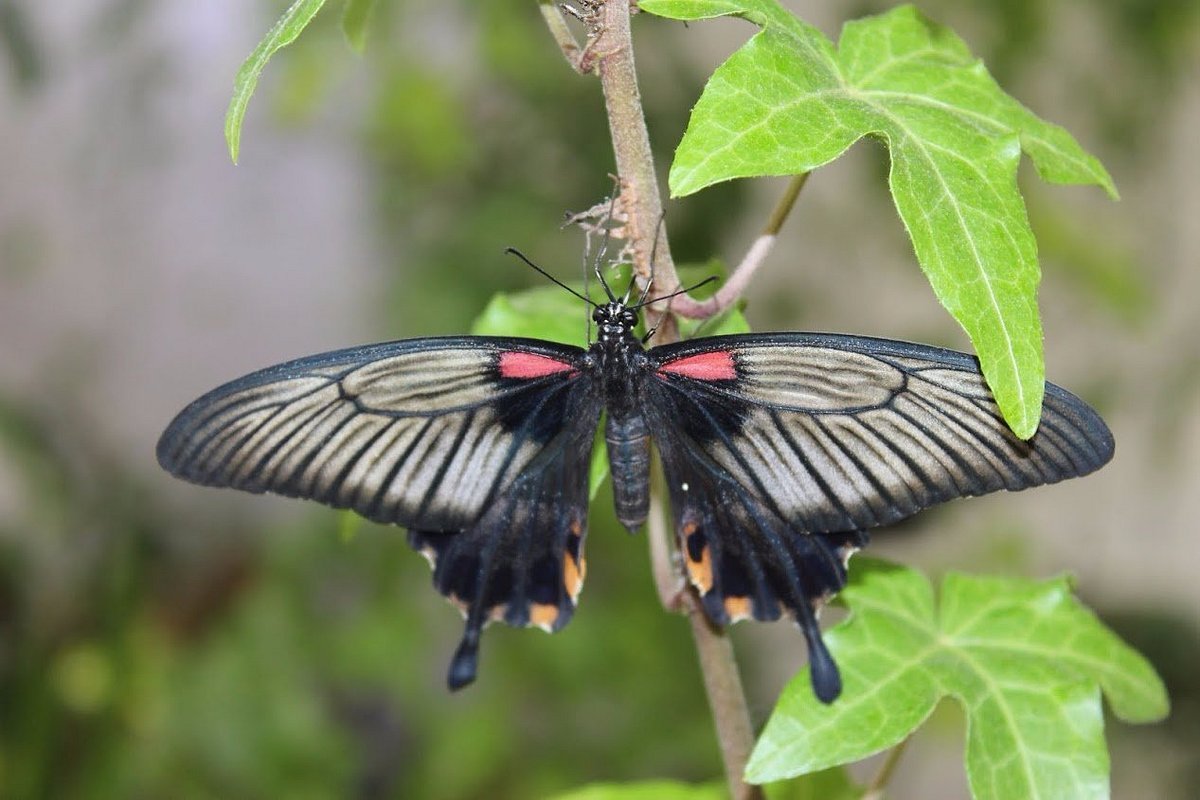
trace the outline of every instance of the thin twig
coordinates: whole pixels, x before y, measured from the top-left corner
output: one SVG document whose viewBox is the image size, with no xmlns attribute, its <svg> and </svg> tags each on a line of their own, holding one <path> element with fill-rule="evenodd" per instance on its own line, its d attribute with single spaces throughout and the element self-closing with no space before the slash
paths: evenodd
<svg viewBox="0 0 1200 800">
<path fill-rule="evenodd" d="M 890 750 L 879 770 L 871 781 L 862 797 L 862 800 L 880 800 L 884 795 L 884 791 L 900 759 L 912 738 L 907 737 Z"/>
<path fill-rule="evenodd" d="M 790 212 L 810 173 L 802 173 L 793 177 L 783 195 L 773 210 L 767 224 L 728 279 L 712 297 L 704 300 L 696 300 L 686 295 L 676 299 L 672 305 L 672 311 L 684 317 L 695 319 L 704 319 L 717 315 L 732 305 L 744 291 L 755 273 L 777 241 L 778 233 Z"/>
<path fill-rule="evenodd" d="M 569 64 L 578 72 L 585 74 L 581 67 L 581 59 L 582 49 L 567 24 L 559 4 L 551 0 L 539 0 L 540 10 L 551 34 Z"/>
</svg>

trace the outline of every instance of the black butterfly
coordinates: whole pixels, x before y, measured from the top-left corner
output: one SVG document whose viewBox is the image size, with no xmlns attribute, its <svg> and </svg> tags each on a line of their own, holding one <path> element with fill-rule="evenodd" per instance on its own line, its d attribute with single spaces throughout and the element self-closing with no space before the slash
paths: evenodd
<svg viewBox="0 0 1200 800">
<path fill-rule="evenodd" d="M 1098 414 L 1073 394 L 1047 383 L 1043 416 L 1034 439 L 1021 441 L 1008 430 L 972 356 L 929 346 L 859 336 L 791 333 L 710 336 L 646 349 L 633 331 L 645 299 L 616 298 L 606 285 L 609 301 L 593 309 L 599 337 L 587 349 L 533 339 L 473 336 L 403 340 L 312 356 L 261 370 L 216 389 L 193 402 L 174 419 L 157 444 L 157 460 L 168 472 L 195 483 L 307 498 L 409 529 L 409 543 L 431 561 L 434 583 L 466 616 L 465 632 L 448 669 L 448 684 L 455 690 L 475 680 L 480 632 L 491 621 L 556 631 L 570 621 L 583 581 L 590 455 L 602 410 L 617 516 L 632 531 L 647 517 L 652 437 L 662 458 L 682 561 L 714 624 L 792 615 L 807 640 L 814 693 L 828 703 L 842 691 L 838 670 L 820 636 L 816 614 L 845 583 L 848 557 L 867 542 L 866 528 L 892 523 L 951 498 L 1032 487 L 1090 473 L 1112 458 L 1113 438 Z"/>
</svg>

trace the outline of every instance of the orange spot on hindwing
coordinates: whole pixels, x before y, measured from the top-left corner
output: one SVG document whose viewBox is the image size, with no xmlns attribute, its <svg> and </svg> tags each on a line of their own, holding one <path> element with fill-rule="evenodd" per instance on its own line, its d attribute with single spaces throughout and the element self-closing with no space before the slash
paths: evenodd
<svg viewBox="0 0 1200 800">
<path fill-rule="evenodd" d="M 573 604 L 577 601 L 580 592 L 586 575 L 586 560 L 583 554 L 583 538 L 584 530 L 580 520 L 576 519 L 571 522 L 565 550 L 563 557 L 563 585 Z"/>
<path fill-rule="evenodd" d="M 751 602 L 749 597 L 727 597 L 724 601 L 724 607 L 730 619 L 730 623 L 750 618 L 752 614 Z"/>
<path fill-rule="evenodd" d="M 530 609 L 530 624 L 539 627 L 548 632 L 552 631 L 554 624 L 557 620 L 559 615 L 559 611 L 558 607 L 550 604 L 538 603 L 533 603 Z"/>
<path fill-rule="evenodd" d="M 685 563 L 690 581 L 702 595 L 708 593 L 712 588 L 714 582 L 710 548 L 706 537 L 694 521 L 688 521 L 681 526 L 681 548 L 685 556 Z"/>
</svg>

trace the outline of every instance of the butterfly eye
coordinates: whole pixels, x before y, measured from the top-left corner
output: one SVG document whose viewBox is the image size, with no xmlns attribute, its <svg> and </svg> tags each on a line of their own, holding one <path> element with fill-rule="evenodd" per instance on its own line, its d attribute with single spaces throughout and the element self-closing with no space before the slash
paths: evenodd
<svg viewBox="0 0 1200 800">
<path fill-rule="evenodd" d="M 638 320 L 636 312 L 629 310 L 625 310 L 622 315 L 622 323 L 628 326 L 632 327 L 636 325 Z"/>
<path fill-rule="evenodd" d="M 606 315 L 605 310 L 602 306 L 597 306 L 592 315 L 592 320 L 598 323 L 603 322 Z"/>
</svg>

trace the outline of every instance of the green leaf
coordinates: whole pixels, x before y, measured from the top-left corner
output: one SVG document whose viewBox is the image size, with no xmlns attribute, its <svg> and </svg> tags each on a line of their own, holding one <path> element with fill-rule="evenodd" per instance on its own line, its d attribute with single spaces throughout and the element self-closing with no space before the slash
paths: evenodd
<svg viewBox="0 0 1200 800">
<path fill-rule="evenodd" d="M 846 769 L 837 767 L 808 774 L 788 780 L 769 784 L 764 787 L 767 800 L 857 800 L 865 795 L 865 788 L 852 781 Z"/>
<path fill-rule="evenodd" d="M 590 312 L 579 300 L 557 286 L 542 286 L 514 293 L 496 293 L 472 325 L 471 334 L 478 335 L 515 336 L 543 339 L 582 347 L 586 346 Z M 581 292 L 580 285 L 571 287 Z"/>
<path fill-rule="evenodd" d="M 365 53 L 367 31 L 371 13 L 375 4 L 375 0 L 347 0 L 342 19 L 342 30 L 349 46 L 356 52 L 360 54 Z"/>
<path fill-rule="evenodd" d="M 757 782 L 773 781 L 864 758 L 901 742 L 928 717 L 942 697 L 952 697 L 962 705 L 967 721 L 966 768 L 975 798 L 1048 797 L 1108 797 L 1108 766 L 1100 698 L 1102 691 L 1116 716 L 1132 723 L 1162 720 L 1169 708 L 1164 686 L 1147 661 L 1118 638 L 1072 596 L 1070 582 L 1063 577 L 1040 581 L 948 574 L 937 600 L 928 579 L 916 572 L 875 560 L 855 559 L 850 584 L 841 596 L 852 616 L 827 634 L 826 641 L 843 671 L 844 693 L 832 706 L 822 705 L 812 694 L 806 669 L 789 684 L 758 742 L 747 769 L 748 779 Z"/>
<path fill-rule="evenodd" d="M 721 800 L 727 796 L 726 790 L 723 784 L 717 783 L 694 785 L 671 781 L 651 781 L 638 783 L 618 784 L 595 784 L 555 796 L 552 800 Z"/>
<path fill-rule="evenodd" d="M 958 36 L 907 6 L 845 24 L 839 46 L 771 0 L 643 0 L 640 9 L 676 19 L 693 20 L 731 14 L 742 16 L 764 28 L 715 71 L 696 106 L 669 173 L 672 194 L 687 195 L 717 182 L 740 177 L 805 173 L 830 162 L 865 135 L 885 143 L 891 156 L 890 187 L 897 208 L 936 296 L 968 333 L 1006 421 L 1024 439 L 1034 434 L 1039 419 L 1044 382 L 1041 324 L 1035 300 L 1040 273 L 1036 246 L 1015 177 L 1021 153 L 1029 154 L 1042 178 L 1055 183 L 1096 183 L 1116 197 L 1110 175 L 1065 130 L 1040 119 L 1003 92 Z"/>
<path fill-rule="evenodd" d="M 296 0 L 285 12 L 240 67 L 234 81 L 234 93 L 227 111 L 225 123 L 225 134 L 232 161 L 237 164 L 240 147 L 240 137 L 242 125 L 248 103 L 257 85 L 259 77 L 267 62 L 276 51 L 292 43 L 306 27 L 324 4 L 325 0 Z"/>
</svg>

